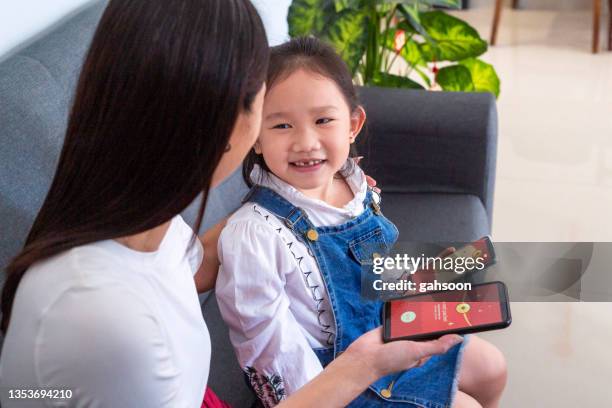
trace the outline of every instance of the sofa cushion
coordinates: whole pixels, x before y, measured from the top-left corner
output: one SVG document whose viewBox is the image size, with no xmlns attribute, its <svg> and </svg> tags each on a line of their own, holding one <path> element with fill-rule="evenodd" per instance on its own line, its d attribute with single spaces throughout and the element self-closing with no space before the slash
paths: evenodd
<svg viewBox="0 0 612 408">
<path fill-rule="evenodd" d="M 385 193 L 383 189 L 381 208 L 386 217 L 396 224 L 400 234 L 398 240 L 406 242 L 446 242 L 461 241 L 470 242 L 490 233 L 490 229 L 486 211 L 480 199 L 474 195 L 462 194 L 403 193 Z"/>
</svg>

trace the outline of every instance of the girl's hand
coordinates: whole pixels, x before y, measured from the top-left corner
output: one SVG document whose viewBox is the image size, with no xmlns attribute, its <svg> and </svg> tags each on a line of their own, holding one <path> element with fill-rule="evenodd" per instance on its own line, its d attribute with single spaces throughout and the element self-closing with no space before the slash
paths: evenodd
<svg viewBox="0 0 612 408">
<path fill-rule="evenodd" d="M 340 357 L 355 359 L 361 363 L 364 370 L 369 371 L 373 382 L 381 377 L 392 373 L 409 369 L 423 364 L 430 356 L 445 353 L 451 348 L 462 341 L 462 337 L 454 334 L 446 335 L 436 340 L 420 342 L 412 341 L 395 341 L 388 343 L 382 343 L 382 328 L 380 327 L 366 333 L 353 342 Z"/>
<path fill-rule="evenodd" d="M 366 175 L 365 174 L 367 184 L 377 193 L 380 195 L 381 191 L 377 186 L 376 188 L 377 181 L 370 176 Z M 354 157 L 355 164 L 359 164 L 359 163 L 363 158 L 363 156 L 359 156 L 355 158 Z"/>
<path fill-rule="evenodd" d="M 194 276 L 196 287 L 198 293 L 203 293 L 213 288 L 215 284 L 220 263 L 218 258 L 217 245 L 221 231 L 225 226 L 228 218 L 224 218 L 223 220 L 202 234 L 199 238 L 203 246 L 204 253 L 202 263 L 199 269 Z"/>
<path fill-rule="evenodd" d="M 380 194 L 381 192 L 380 188 L 376 187 L 376 180 L 374 179 L 370 176 L 366 175 L 366 181 L 369 187 L 370 186 L 376 193 Z"/>
</svg>

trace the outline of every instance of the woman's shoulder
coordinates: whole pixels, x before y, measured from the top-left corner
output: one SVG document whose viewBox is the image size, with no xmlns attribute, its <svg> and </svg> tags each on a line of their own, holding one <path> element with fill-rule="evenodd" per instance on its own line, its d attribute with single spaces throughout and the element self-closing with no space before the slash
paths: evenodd
<svg viewBox="0 0 612 408">
<path fill-rule="evenodd" d="M 122 266 L 113 253 L 103 246 L 95 244 L 89 244 L 76 247 L 36 263 L 29 268 L 25 274 L 21 284 L 25 286 L 38 286 L 47 290 L 59 287 L 65 288 L 86 286 L 95 283 L 87 278 L 93 276 L 98 276 L 103 279 L 111 278 L 114 271 Z"/>
<path fill-rule="evenodd" d="M 97 298 L 113 299 L 112 304 L 120 304 L 128 310 L 134 307 L 140 297 L 136 288 L 143 286 L 141 282 L 135 281 L 137 274 L 130 273 L 129 266 L 115 257 L 104 248 L 96 245 L 84 245 L 67 251 L 35 264 L 27 270 L 22 279 L 15 299 L 13 315 L 19 314 L 22 310 L 26 316 L 39 316 L 49 310 L 55 309 L 67 299 L 80 298 L 80 306 L 70 312 L 76 315 L 80 313 L 90 317 L 98 313 L 104 313 L 104 308 L 94 303 Z"/>
<path fill-rule="evenodd" d="M 101 256 L 99 248 L 87 246 L 73 249 L 33 265 L 25 274 L 21 282 L 13 304 L 10 332 L 20 333 L 31 332 L 29 337 L 36 336 L 45 336 L 51 333 L 73 331 L 84 338 L 95 338 L 96 334 L 108 337 L 112 334 L 120 338 L 133 336 L 125 333 L 136 334 L 132 329 L 138 321 L 150 323 L 151 309 L 142 294 L 124 279 L 113 278 L 119 266 Z"/>
<path fill-rule="evenodd" d="M 51 271 L 52 274 L 61 274 L 63 280 L 85 285 L 117 280 L 123 282 L 129 281 L 125 277 L 134 276 L 136 272 L 142 272 L 142 263 L 137 252 L 126 247 L 114 240 L 104 240 L 76 247 L 36 264 L 31 268 L 33 273 L 37 270 Z M 37 272 L 41 274 L 46 272 Z"/>
<path fill-rule="evenodd" d="M 103 280 L 112 279 L 115 271 L 123 266 L 103 248 L 92 245 L 83 245 L 69 250 L 34 264 L 27 270 L 22 281 L 22 285 L 29 285 L 44 288 L 48 291 L 52 289 L 66 289 L 72 287 L 85 287 L 99 283 L 89 277 L 98 277 Z"/>
</svg>

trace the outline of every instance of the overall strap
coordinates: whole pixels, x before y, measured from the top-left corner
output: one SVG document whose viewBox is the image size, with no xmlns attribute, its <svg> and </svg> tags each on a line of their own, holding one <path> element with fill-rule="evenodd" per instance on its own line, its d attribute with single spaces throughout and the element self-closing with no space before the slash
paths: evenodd
<svg viewBox="0 0 612 408">
<path fill-rule="evenodd" d="M 369 186 L 366 191 L 366 195 L 363 202 L 364 207 L 367 207 L 371 202 L 375 202 L 373 191 Z M 377 193 L 378 197 L 381 197 L 378 195 Z"/>
<path fill-rule="evenodd" d="M 252 202 L 258 204 L 271 212 L 284 222 L 285 225 L 295 233 L 302 234 L 312 229 L 315 229 L 314 225 L 311 223 L 305 211 L 299 207 L 295 206 L 276 192 L 269 188 L 255 184 L 244 198 L 242 202 Z"/>
<path fill-rule="evenodd" d="M 254 185 L 241 202 L 253 202 L 265 208 L 271 212 L 284 222 L 284 224 L 298 236 L 305 236 L 312 241 L 313 231 L 318 230 L 309 219 L 306 212 L 299 207 L 295 206 L 279 194 L 270 188 L 259 185 Z M 363 203 L 365 208 L 371 206 L 375 214 L 381 214 L 379 203 L 374 199 L 372 190 L 368 187 Z"/>
<path fill-rule="evenodd" d="M 368 187 L 367 189 L 366 196 L 363 202 L 364 208 L 371 207 L 374 213 L 378 215 L 382 214 L 381 210 L 380 205 L 381 198 L 379 193 L 374 192 L 372 188 Z"/>
</svg>

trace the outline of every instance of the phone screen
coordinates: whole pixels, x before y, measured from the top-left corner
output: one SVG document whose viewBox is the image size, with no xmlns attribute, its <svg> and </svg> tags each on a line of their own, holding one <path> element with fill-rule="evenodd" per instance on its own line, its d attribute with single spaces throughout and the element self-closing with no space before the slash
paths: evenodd
<svg viewBox="0 0 612 408">
<path fill-rule="evenodd" d="M 448 255 L 448 258 L 455 258 L 478 259 L 485 267 L 495 262 L 495 256 L 492 244 L 489 237 L 484 237 L 480 239 L 464 246 L 458 249 L 454 252 Z"/>
<path fill-rule="evenodd" d="M 416 271 L 410 278 L 417 285 L 424 283 L 436 281 L 440 283 L 448 283 L 456 281 L 469 274 L 488 267 L 496 262 L 496 257 L 493 245 L 489 237 L 485 237 L 460 247 L 452 253 L 443 258 L 443 260 L 451 258 L 463 258 L 462 266 L 458 266 L 455 270 L 442 270 L 434 268 Z M 471 259 L 472 267 L 468 267 L 466 261 L 464 260 Z M 476 268 L 476 263 L 480 264 L 481 268 Z"/>
<path fill-rule="evenodd" d="M 500 287 L 498 283 L 490 283 L 486 284 L 473 286 L 471 290 L 461 291 L 439 292 L 414 296 L 404 299 L 389 302 L 390 311 L 389 316 L 390 329 L 389 333 L 391 338 L 417 336 L 436 332 L 457 331 L 461 332 L 461 329 L 499 324 L 505 321 L 504 313 L 505 299 L 500 298 Z"/>
</svg>

